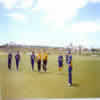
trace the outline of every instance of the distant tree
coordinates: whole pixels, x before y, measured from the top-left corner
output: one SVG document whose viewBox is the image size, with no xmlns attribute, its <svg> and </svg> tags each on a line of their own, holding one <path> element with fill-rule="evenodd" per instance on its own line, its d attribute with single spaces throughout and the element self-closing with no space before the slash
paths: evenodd
<svg viewBox="0 0 100 100">
<path fill-rule="evenodd" d="M 93 48 L 91 49 L 92 53 L 98 52 L 97 51 L 97 49 Z"/>
</svg>

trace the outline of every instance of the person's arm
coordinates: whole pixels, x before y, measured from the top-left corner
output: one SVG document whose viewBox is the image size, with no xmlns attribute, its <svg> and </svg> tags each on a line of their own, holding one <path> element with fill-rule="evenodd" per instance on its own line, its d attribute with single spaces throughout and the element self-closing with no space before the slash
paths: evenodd
<svg viewBox="0 0 100 100">
<path fill-rule="evenodd" d="M 34 55 L 34 61 L 36 59 L 36 55 Z"/>
<path fill-rule="evenodd" d="M 12 58 L 12 53 L 11 55 L 11 60 Z"/>
<path fill-rule="evenodd" d="M 19 62 L 21 60 L 21 56 L 19 54 Z"/>
<path fill-rule="evenodd" d="M 31 63 L 32 56 L 30 56 L 30 61 Z"/>
<path fill-rule="evenodd" d="M 62 62 L 64 62 L 64 58 L 62 56 Z"/>
</svg>

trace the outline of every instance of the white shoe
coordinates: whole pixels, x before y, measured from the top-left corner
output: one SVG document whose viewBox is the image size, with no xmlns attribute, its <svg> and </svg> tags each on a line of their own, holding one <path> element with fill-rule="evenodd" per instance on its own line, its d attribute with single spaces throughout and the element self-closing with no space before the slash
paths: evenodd
<svg viewBox="0 0 100 100">
<path fill-rule="evenodd" d="M 68 85 L 70 88 L 72 86 L 69 82 Z"/>
</svg>

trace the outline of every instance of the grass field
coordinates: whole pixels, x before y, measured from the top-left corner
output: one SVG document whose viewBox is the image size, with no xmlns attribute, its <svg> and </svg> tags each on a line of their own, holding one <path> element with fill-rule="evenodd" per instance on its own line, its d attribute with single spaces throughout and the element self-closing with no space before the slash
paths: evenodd
<svg viewBox="0 0 100 100">
<path fill-rule="evenodd" d="M 20 65 L 19 72 L 16 72 L 15 61 L 13 58 L 13 62 L 12 71 L 10 72 L 8 71 L 7 64 L 7 55 L 0 55 L 0 85 L 2 92 L 3 97 L 15 99 L 20 98 L 87 98 L 94 97 L 92 98 L 99 97 L 100 97 L 100 57 L 82 56 L 73 56 L 73 87 L 71 88 L 70 89 L 67 85 L 68 75 L 67 71 L 67 67 L 65 64 L 63 71 L 60 73 L 58 73 L 57 64 L 57 55 L 51 55 L 49 56 L 48 67 L 48 71 L 49 72 L 45 73 L 43 71 L 39 73 L 37 71 L 37 66 L 35 63 L 35 72 L 32 72 L 30 62 L 30 56 L 26 55 L 24 55 L 21 57 L 21 61 Z"/>
</svg>

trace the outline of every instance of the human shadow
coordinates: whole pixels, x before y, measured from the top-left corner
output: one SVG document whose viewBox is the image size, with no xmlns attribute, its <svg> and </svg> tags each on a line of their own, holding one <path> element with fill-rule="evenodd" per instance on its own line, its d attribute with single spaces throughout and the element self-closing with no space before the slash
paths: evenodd
<svg viewBox="0 0 100 100">
<path fill-rule="evenodd" d="M 73 82 L 72 87 L 80 87 L 80 85 L 76 83 L 74 83 Z"/>
<path fill-rule="evenodd" d="M 44 74 L 53 74 L 53 72 L 47 72 L 49 71 L 45 72 L 41 71 L 43 72 L 39 72 L 37 73 Z"/>
</svg>

